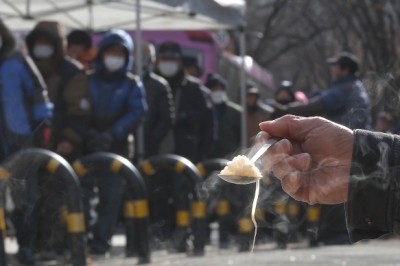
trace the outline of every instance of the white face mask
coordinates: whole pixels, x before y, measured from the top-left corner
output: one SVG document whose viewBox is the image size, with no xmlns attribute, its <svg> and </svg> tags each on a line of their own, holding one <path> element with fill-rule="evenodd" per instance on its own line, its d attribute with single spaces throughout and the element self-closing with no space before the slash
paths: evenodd
<svg viewBox="0 0 400 266">
<path fill-rule="evenodd" d="M 213 103 L 217 105 L 223 103 L 227 98 L 226 92 L 224 91 L 216 91 L 211 93 L 211 99 Z"/>
<path fill-rule="evenodd" d="M 165 77 L 171 77 L 175 76 L 178 72 L 179 70 L 179 66 L 177 62 L 171 61 L 162 61 L 158 63 L 158 68 L 161 74 Z"/>
<path fill-rule="evenodd" d="M 41 59 L 46 59 L 50 58 L 53 54 L 54 53 L 54 49 L 52 46 L 46 45 L 35 45 L 33 49 L 33 53 L 36 58 Z"/>
<path fill-rule="evenodd" d="M 125 64 L 125 58 L 117 56 L 106 56 L 103 61 L 104 64 L 108 71 L 113 72 L 114 72 L 122 68 Z"/>
</svg>

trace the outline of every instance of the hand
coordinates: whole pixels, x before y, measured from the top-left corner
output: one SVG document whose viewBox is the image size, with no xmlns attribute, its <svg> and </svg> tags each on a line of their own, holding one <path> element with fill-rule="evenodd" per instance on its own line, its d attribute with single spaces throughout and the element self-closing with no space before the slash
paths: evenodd
<svg viewBox="0 0 400 266">
<path fill-rule="evenodd" d="M 336 204 L 346 202 L 348 197 L 348 187 L 354 138 L 353 133 L 350 129 L 334 123 L 319 117 L 314 117 L 306 118 L 287 115 L 276 120 L 264 122 L 260 124 L 260 128 L 271 136 L 282 138 L 284 139 L 275 144 L 266 154 L 262 160 L 263 165 L 268 169 L 272 170 L 275 176 L 280 179 L 283 190 L 297 200 L 304 201 L 311 204 L 317 203 L 326 204 Z"/>
<path fill-rule="evenodd" d="M 110 131 L 106 131 L 101 133 L 95 130 L 91 130 L 89 134 L 90 139 L 88 140 L 87 144 L 87 148 L 92 152 L 96 152 L 109 151 L 112 144 L 114 140 L 114 138 L 111 132 Z"/>
<path fill-rule="evenodd" d="M 57 146 L 56 152 L 60 154 L 61 155 L 68 155 L 73 152 L 74 148 L 74 147 L 70 142 L 66 141 L 61 141 Z"/>
</svg>

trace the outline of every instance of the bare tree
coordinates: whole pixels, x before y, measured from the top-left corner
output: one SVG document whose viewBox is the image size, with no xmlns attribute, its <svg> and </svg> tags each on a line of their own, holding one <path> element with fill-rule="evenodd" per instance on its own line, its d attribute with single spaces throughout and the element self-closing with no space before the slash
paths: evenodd
<svg viewBox="0 0 400 266">
<path fill-rule="evenodd" d="M 248 31 L 263 32 L 263 37 L 259 39 L 248 39 L 249 54 L 261 65 L 272 71 L 276 80 L 288 79 L 294 81 L 297 89 L 308 92 L 315 89 L 328 88 L 331 82 L 330 70 L 325 59 L 342 51 L 348 51 L 357 55 L 361 62 L 361 75 L 369 72 L 378 73 L 373 77 L 386 76 L 398 76 L 399 67 L 398 54 L 400 40 L 397 28 L 400 14 L 400 1 L 394 0 L 273 0 L 252 0 L 247 2 L 248 6 L 247 16 L 248 20 Z M 379 95 L 383 98 L 392 97 L 393 93 L 397 93 L 397 86 L 384 86 Z"/>
</svg>

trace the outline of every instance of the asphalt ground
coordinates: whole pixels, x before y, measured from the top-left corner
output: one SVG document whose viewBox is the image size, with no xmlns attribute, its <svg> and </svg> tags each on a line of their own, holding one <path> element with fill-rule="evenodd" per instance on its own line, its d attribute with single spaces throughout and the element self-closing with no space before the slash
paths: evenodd
<svg viewBox="0 0 400 266">
<path fill-rule="evenodd" d="M 254 253 L 247 252 L 239 253 L 234 245 L 225 250 L 219 250 L 217 242 L 212 243 L 206 247 L 206 251 L 204 257 L 194 257 L 189 254 L 170 253 L 165 250 L 153 251 L 150 265 L 168 265 L 191 266 L 216 266 L 223 265 L 260 266 L 258 265 L 279 266 L 289 265 L 310 266 L 314 265 L 323 266 L 327 265 L 354 266 L 400 266 L 400 238 L 395 237 L 385 240 L 364 241 L 351 245 L 327 246 L 321 246 L 314 248 L 309 248 L 306 241 L 302 241 L 298 243 L 289 244 L 287 249 L 283 250 L 277 249 L 275 243 L 270 242 L 256 246 Z M 91 265 L 127 266 L 136 265 L 138 259 L 134 258 L 125 258 L 124 253 L 125 240 L 123 235 L 116 235 L 113 239 L 113 247 L 110 254 L 106 257 L 99 257 L 87 259 Z M 17 247 L 14 239 L 7 239 L 6 244 L 6 250 L 11 260 L 9 265 L 18 265 L 13 259 L 13 255 L 16 251 Z M 41 265 L 45 266 L 54 265 L 65 265 L 61 259 L 60 261 L 39 262 L 35 265 Z"/>
</svg>

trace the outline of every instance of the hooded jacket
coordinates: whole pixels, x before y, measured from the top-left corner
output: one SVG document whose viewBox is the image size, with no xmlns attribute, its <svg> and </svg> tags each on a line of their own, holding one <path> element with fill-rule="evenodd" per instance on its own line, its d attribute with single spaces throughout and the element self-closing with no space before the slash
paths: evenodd
<svg viewBox="0 0 400 266">
<path fill-rule="evenodd" d="M 93 104 L 93 125 L 96 130 L 102 132 L 107 131 L 111 132 L 116 141 L 122 143 L 126 143 L 128 135 L 135 129 L 140 122 L 141 118 L 147 110 L 147 107 L 145 91 L 141 81 L 130 72 L 133 64 L 133 58 L 132 54 L 133 48 L 133 43 L 131 38 L 125 31 L 119 30 L 111 30 L 105 34 L 103 39 L 98 46 L 98 53 L 95 63 L 95 71 L 89 74 L 89 83 L 91 94 L 91 100 Z M 119 45 L 123 46 L 126 52 L 126 60 L 125 66 L 115 72 L 110 73 L 104 66 L 102 56 L 104 52 L 109 46 Z"/>
<path fill-rule="evenodd" d="M 1 150 L 0 160 L 24 146 L 29 137 L 33 134 L 34 127 L 45 120 L 52 118 L 52 105 L 49 101 L 47 95 L 47 91 L 43 80 L 33 62 L 30 58 L 15 50 L 15 41 L 12 34 L 0 19 L 0 32 L 3 44 L 0 50 L 0 135 Z"/>
<path fill-rule="evenodd" d="M 56 22 L 44 21 L 38 23 L 31 33 L 27 36 L 26 41 L 28 51 L 43 76 L 48 89 L 50 101 L 55 104 L 54 115 L 54 145 L 62 140 L 66 140 L 78 147 L 82 144 L 86 131 L 87 121 L 91 112 L 91 107 L 89 99 L 89 89 L 86 77 L 81 65 L 75 60 L 65 56 L 66 42 L 65 31 L 61 24 Z M 54 53 L 49 59 L 43 60 L 38 59 L 33 55 L 34 41 L 40 37 L 44 37 L 52 42 L 54 47 Z"/>
</svg>

